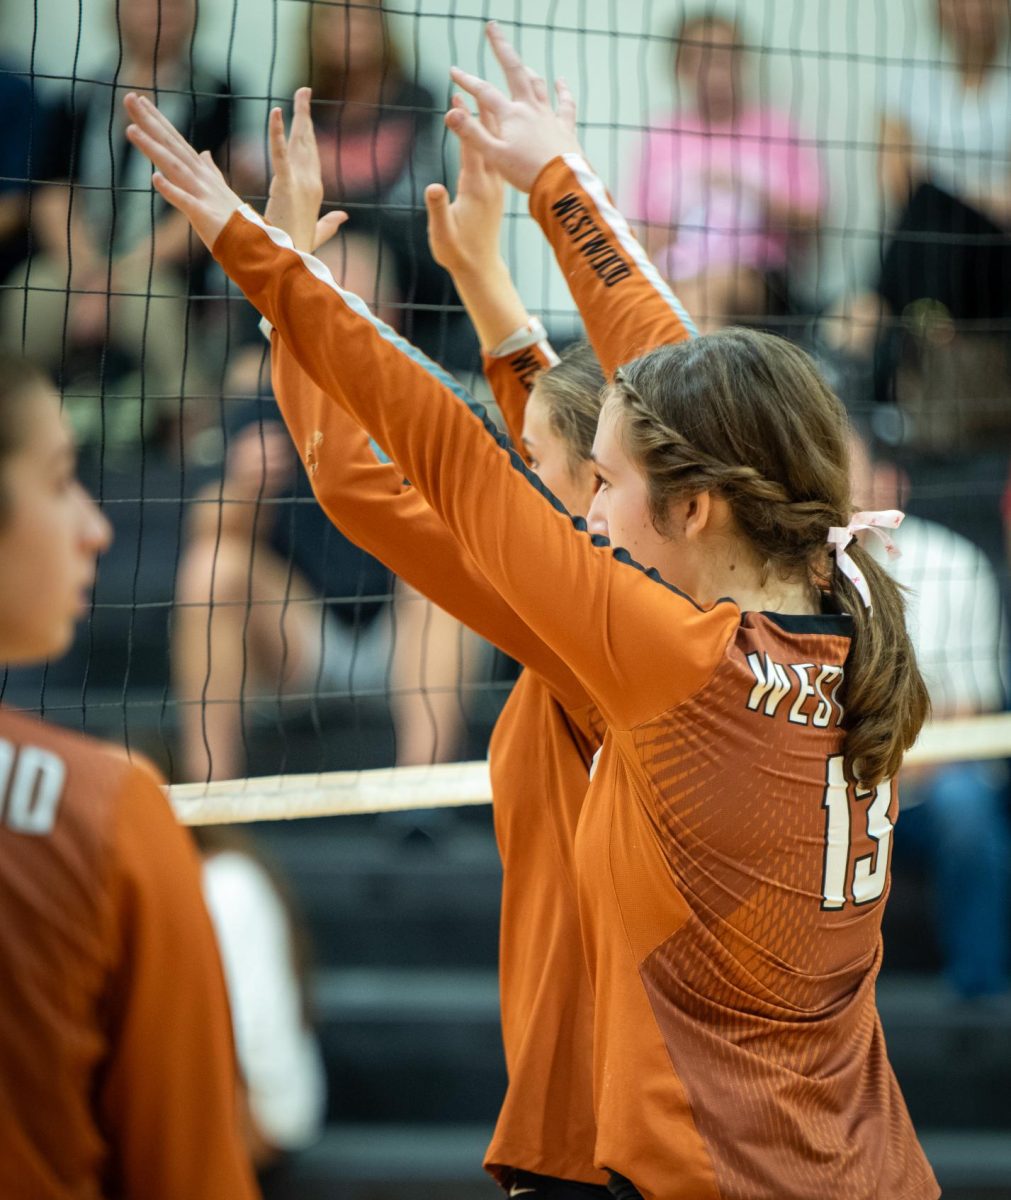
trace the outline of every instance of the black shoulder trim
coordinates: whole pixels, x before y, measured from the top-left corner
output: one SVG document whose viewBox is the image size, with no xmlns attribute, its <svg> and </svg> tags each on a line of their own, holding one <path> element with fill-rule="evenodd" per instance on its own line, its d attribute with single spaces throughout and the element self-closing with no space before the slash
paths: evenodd
<svg viewBox="0 0 1011 1200">
<path fill-rule="evenodd" d="M 762 611 L 752 615 L 763 617 L 788 633 L 801 635 L 834 636 L 852 638 L 854 631 L 852 616 L 842 613 L 806 614 L 788 614 Z"/>
<path fill-rule="evenodd" d="M 590 534 L 585 518 L 572 516 L 561 502 L 530 469 L 510 441 L 498 428 L 490 418 L 484 406 L 470 396 L 462 386 L 457 383 L 455 393 L 482 423 L 490 437 L 509 454 L 512 467 L 525 477 L 530 484 L 559 512 L 567 516 L 577 532 L 587 534 L 596 548 L 611 548 L 610 540 L 598 534 Z M 625 548 L 612 548 L 612 555 L 617 561 L 636 569 L 653 581 L 690 603 L 700 612 L 708 611 L 690 596 L 665 580 L 655 568 L 647 568 L 635 561 Z M 725 597 L 718 600 L 717 604 L 735 602 Z"/>
</svg>

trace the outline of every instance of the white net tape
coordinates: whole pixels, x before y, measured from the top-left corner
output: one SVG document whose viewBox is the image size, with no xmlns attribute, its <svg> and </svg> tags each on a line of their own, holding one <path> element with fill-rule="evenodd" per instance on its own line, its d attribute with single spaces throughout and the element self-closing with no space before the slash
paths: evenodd
<svg viewBox="0 0 1011 1200">
<path fill-rule="evenodd" d="M 465 763 L 252 778 L 201 784 L 174 785 L 169 790 L 178 819 L 189 825 L 226 824 L 487 804 L 492 800 L 488 762 Z M 905 761 L 910 766 L 1011 757 L 1011 713 L 936 722 L 926 727 Z"/>
</svg>

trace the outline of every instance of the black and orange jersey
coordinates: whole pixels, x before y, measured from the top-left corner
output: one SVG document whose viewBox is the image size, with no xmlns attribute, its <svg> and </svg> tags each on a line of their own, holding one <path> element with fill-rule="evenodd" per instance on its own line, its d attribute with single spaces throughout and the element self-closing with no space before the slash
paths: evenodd
<svg viewBox="0 0 1011 1200">
<path fill-rule="evenodd" d="M 240 1130 L 238 1079 L 226 992 L 212 929 L 202 899 L 198 858 L 190 840 L 177 824 L 154 772 L 111 747 L 0 708 L 0 1047 L 0 1193 L 10 1200 L 96 1200 L 112 1196 L 145 1200 L 189 1198 L 244 1200 L 258 1195 Z"/>
<path fill-rule="evenodd" d="M 233 215 L 214 248 L 220 263 L 276 328 L 293 355 L 387 450 L 511 607 L 570 667 L 607 724 L 600 760 L 579 816 L 575 863 L 581 929 L 594 992 L 593 1053 L 596 1165 L 629 1177 L 646 1197 L 688 1195 L 724 1200 L 808 1200 L 812 1194 L 932 1199 L 939 1194 L 889 1067 L 873 998 L 896 803 L 891 786 L 860 793 L 842 775 L 843 714 L 838 702 L 851 635 L 849 618 L 833 615 L 803 617 L 743 612 L 729 599 L 704 608 L 566 515 L 489 425 L 312 260 L 245 208 Z M 549 237 L 606 369 L 666 339 L 677 305 L 639 268 L 628 230 L 582 159 L 571 155 L 549 163 L 535 184 L 530 207 Z"/>
</svg>

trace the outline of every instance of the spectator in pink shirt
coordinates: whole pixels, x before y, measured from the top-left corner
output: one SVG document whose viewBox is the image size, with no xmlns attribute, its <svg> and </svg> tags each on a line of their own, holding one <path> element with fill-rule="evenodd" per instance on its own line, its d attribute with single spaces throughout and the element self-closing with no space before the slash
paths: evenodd
<svg viewBox="0 0 1011 1200">
<path fill-rule="evenodd" d="M 739 25 L 723 17 L 708 14 L 686 17 L 674 32 L 674 73 L 684 106 L 672 115 L 653 120 L 641 148 L 632 203 L 650 257 L 661 273 L 674 284 L 683 302 L 705 330 L 786 311 L 786 281 L 791 252 L 811 242 L 824 205 L 824 185 L 817 150 L 802 141 L 788 114 L 752 100 L 749 65 Z"/>
</svg>

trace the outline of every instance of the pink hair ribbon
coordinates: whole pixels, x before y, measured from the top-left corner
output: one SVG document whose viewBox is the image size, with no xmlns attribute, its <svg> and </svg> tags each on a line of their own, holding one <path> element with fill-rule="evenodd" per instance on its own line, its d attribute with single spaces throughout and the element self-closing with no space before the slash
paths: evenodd
<svg viewBox="0 0 1011 1200">
<path fill-rule="evenodd" d="M 904 514 L 897 510 L 855 512 L 846 527 L 829 527 L 827 541 L 835 553 L 837 567 L 851 581 L 863 600 L 868 610 L 872 609 L 870 591 L 866 580 L 857 565 L 845 551 L 858 532 L 868 529 L 881 539 L 890 558 L 897 559 L 901 553 L 895 543 L 885 530 L 898 528 L 904 518 Z"/>
</svg>

